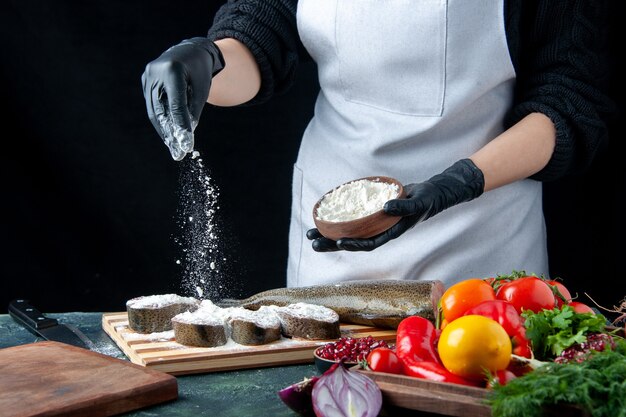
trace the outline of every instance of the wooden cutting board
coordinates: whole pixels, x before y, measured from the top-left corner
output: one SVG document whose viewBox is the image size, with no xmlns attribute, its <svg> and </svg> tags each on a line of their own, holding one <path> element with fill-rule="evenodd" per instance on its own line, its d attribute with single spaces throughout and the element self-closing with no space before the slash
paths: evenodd
<svg viewBox="0 0 626 417">
<path fill-rule="evenodd" d="M 67 416 L 82 416 L 97 417 L 114 415 L 175 399 L 179 396 L 176 378 L 168 374 L 144 368 L 126 361 L 58 342 L 47 341 L 0 349 L 0 417 Z"/>
<path fill-rule="evenodd" d="M 141 335 L 128 328 L 128 317 L 126 312 L 103 314 L 102 325 L 103 329 L 115 342 L 132 362 L 139 365 L 176 375 L 284 365 L 314 362 L 313 351 L 331 340 L 284 339 L 260 346 L 245 346 L 230 342 L 224 346 L 209 348 L 190 347 L 179 344 L 174 340 L 173 331 L 162 334 L 160 338 L 153 335 Z M 341 336 L 357 338 L 370 335 L 377 339 L 381 339 L 395 344 L 396 330 L 382 329 L 359 325 L 341 324 Z"/>
</svg>

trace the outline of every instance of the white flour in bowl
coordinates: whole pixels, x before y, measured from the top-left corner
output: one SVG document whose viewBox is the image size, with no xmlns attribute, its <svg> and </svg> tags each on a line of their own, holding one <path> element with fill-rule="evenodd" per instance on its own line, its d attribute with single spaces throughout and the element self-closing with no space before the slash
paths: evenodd
<svg viewBox="0 0 626 417">
<path fill-rule="evenodd" d="M 361 179 L 344 184 L 324 196 L 317 209 L 316 214 L 318 219 L 323 221 L 336 222 L 348 221 L 358 219 L 369 215 L 381 210 L 387 201 L 397 198 L 399 190 L 398 185 L 384 182 L 378 182 L 365 179 Z"/>
</svg>

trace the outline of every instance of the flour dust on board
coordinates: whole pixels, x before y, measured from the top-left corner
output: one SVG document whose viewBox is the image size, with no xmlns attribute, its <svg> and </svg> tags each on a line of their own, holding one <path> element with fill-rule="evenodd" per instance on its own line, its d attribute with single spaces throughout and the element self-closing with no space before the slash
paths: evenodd
<svg viewBox="0 0 626 417">
<path fill-rule="evenodd" d="M 179 203 L 176 220 L 180 235 L 174 237 L 174 241 L 180 252 L 179 256 L 176 260 L 176 264 L 180 266 L 182 275 L 181 281 L 182 291 L 187 295 L 205 299 L 218 300 L 232 295 L 234 289 L 230 277 L 230 269 L 233 262 L 226 253 L 229 243 L 222 232 L 223 228 L 219 220 L 219 190 L 209 175 L 209 170 L 205 167 L 198 151 L 194 151 L 191 156 L 182 161 L 179 189 Z"/>
</svg>

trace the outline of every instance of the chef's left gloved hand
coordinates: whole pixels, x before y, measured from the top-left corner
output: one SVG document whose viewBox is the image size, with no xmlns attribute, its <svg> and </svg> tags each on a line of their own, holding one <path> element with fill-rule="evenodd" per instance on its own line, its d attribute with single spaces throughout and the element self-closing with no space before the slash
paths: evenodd
<svg viewBox="0 0 626 417">
<path fill-rule="evenodd" d="M 404 188 L 407 198 L 391 200 L 384 204 L 384 210 L 387 214 L 403 217 L 399 222 L 384 232 L 371 238 L 361 239 L 343 238 L 336 241 L 323 237 L 316 228 L 307 231 L 307 238 L 313 241 L 312 246 L 315 251 L 324 252 L 341 250 L 354 251 L 371 251 L 399 236 L 419 222 L 423 221 L 452 206 L 469 201 L 481 195 L 484 190 L 484 177 L 482 171 L 469 159 L 463 159 L 458 161 L 441 173 L 421 183 L 407 184 Z"/>
</svg>

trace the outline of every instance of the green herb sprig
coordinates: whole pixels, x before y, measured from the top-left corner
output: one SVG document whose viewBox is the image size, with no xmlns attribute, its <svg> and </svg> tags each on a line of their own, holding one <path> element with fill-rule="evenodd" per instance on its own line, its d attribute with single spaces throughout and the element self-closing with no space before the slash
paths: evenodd
<svg viewBox="0 0 626 417">
<path fill-rule="evenodd" d="M 557 356 L 564 350 L 576 343 L 583 343 L 586 339 L 586 334 L 604 331 L 607 322 L 605 317 L 601 314 L 583 313 L 576 313 L 570 305 L 564 305 L 560 308 L 556 308 L 535 313 L 529 310 L 523 312 L 521 316 L 525 319 L 526 337 L 530 340 L 535 359 L 544 360 L 552 359 Z"/>
</svg>

